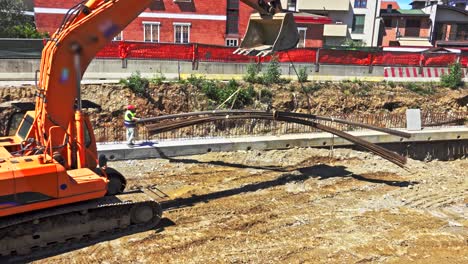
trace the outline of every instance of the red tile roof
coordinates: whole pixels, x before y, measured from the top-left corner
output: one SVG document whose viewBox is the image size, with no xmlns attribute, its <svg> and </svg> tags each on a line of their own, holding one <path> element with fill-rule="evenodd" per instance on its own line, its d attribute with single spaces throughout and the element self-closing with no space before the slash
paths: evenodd
<svg viewBox="0 0 468 264">
<path fill-rule="evenodd" d="M 398 1 L 383 1 L 382 0 L 380 9 L 387 9 L 387 8 L 389 4 L 392 5 L 392 9 L 395 10 L 401 9 L 400 8 L 397 2 Z"/>
</svg>

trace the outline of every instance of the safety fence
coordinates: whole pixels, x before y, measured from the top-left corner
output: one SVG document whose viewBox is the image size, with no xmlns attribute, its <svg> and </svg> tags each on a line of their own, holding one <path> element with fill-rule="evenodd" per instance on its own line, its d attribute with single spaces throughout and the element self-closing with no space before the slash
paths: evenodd
<svg viewBox="0 0 468 264">
<path fill-rule="evenodd" d="M 381 49 L 363 49 L 359 50 L 328 47 L 326 48 L 301 48 L 275 53 L 279 62 L 288 63 L 310 63 L 370 66 L 368 65 L 383 66 L 408 66 L 431 67 L 445 67 L 452 63 L 459 61 L 463 67 L 468 67 L 468 50 L 463 48 L 461 53 L 444 52 L 439 49 L 434 52 L 430 49 L 423 52 L 385 51 Z M 255 62 L 268 62 L 273 58 L 269 56 L 261 58 L 254 56 L 248 56 L 232 54 L 237 48 L 195 43 L 186 44 L 135 42 L 127 41 L 114 41 L 105 46 L 95 57 L 106 59 L 138 59 L 161 60 L 204 62 L 248 63 Z M 37 39 L 0 39 L 0 58 L 40 58 L 45 41 Z"/>
<path fill-rule="evenodd" d="M 225 119 L 203 124 L 196 125 L 158 134 L 151 136 L 144 125 L 137 126 L 137 140 L 146 141 L 154 140 L 159 141 L 202 138 L 223 138 L 249 136 L 257 136 L 295 134 L 319 132 L 318 130 L 308 126 L 271 120 L 260 120 L 256 119 L 238 120 Z M 342 114 L 327 115 L 330 117 L 342 119 L 353 122 L 358 122 L 380 127 L 389 128 L 406 128 L 406 113 L 400 113 L 358 114 Z M 428 111 L 423 111 L 421 115 L 422 127 L 435 127 L 468 126 L 468 112 L 458 112 L 444 113 Z M 124 141 L 125 135 L 125 131 L 123 127 L 116 127 L 112 125 L 104 126 L 96 124 L 95 129 L 96 140 L 99 142 L 120 142 Z M 344 131 L 355 131 L 364 130 L 363 128 L 329 121 L 315 120 L 319 123 Z"/>
<path fill-rule="evenodd" d="M 432 52 L 428 51 L 422 52 L 411 52 L 372 50 L 356 50 L 333 48 L 299 48 L 294 50 L 278 52 L 276 56 L 279 62 L 312 63 L 369 66 L 367 65 L 386 66 L 408 66 L 437 67 L 447 66 L 458 61 L 464 67 L 468 67 L 468 52 L 454 53 L 448 52 Z M 100 51 L 97 55 L 98 58 L 143 59 L 187 61 L 198 62 L 236 62 L 240 63 L 259 62 L 266 62 L 271 61 L 272 56 L 261 57 L 232 54 L 236 48 L 201 44 L 145 43 L 139 42 L 112 42 Z"/>
</svg>

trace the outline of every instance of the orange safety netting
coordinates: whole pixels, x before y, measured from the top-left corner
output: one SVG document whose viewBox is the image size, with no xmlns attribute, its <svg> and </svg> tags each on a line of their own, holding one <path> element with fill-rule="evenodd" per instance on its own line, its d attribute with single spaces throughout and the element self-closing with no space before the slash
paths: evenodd
<svg viewBox="0 0 468 264">
<path fill-rule="evenodd" d="M 255 57 L 250 57 L 242 55 L 232 54 L 237 48 L 227 47 L 214 46 L 199 44 L 195 44 L 195 58 L 200 61 L 221 62 L 246 62 L 255 61 Z"/>
<path fill-rule="evenodd" d="M 420 63 L 421 58 L 421 54 L 419 53 L 403 52 L 394 52 L 384 51 L 386 52 L 382 52 L 376 53 L 373 59 L 373 64 L 375 65 L 398 66 L 418 66 Z"/>
<path fill-rule="evenodd" d="M 272 59 L 272 56 L 261 57 L 232 54 L 237 49 L 233 47 L 226 47 L 202 44 L 149 43 L 139 42 L 112 42 L 106 46 L 97 54 L 96 58 L 116 58 L 174 60 L 191 61 L 214 62 L 235 62 L 239 63 L 268 62 Z M 279 61 L 285 63 L 291 62 L 302 63 L 315 63 L 318 55 L 320 64 L 364 65 L 368 65 L 372 62 L 373 65 L 391 66 L 419 66 L 420 62 L 424 66 L 446 66 L 457 61 L 459 54 L 407 52 L 385 51 L 374 52 L 369 51 L 345 50 L 302 48 L 292 50 L 279 52 L 275 54 Z M 468 53 L 464 52 L 460 56 L 460 62 L 463 67 L 468 67 Z"/>
<path fill-rule="evenodd" d="M 191 61 L 193 58 L 193 44 L 177 44 L 155 43 L 129 42 L 112 42 L 103 48 L 96 56 L 99 58 L 117 58 L 148 59 L 175 60 L 186 60 Z"/>
<path fill-rule="evenodd" d="M 457 60 L 457 54 L 438 54 L 432 53 L 434 54 L 424 54 L 424 58 L 423 63 L 424 66 L 446 66 L 455 63 Z"/>
<path fill-rule="evenodd" d="M 462 66 L 463 67 L 467 67 L 468 69 L 468 53 L 462 53 L 460 57 L 460 62 Z"/>
<path fill-rule="evenodd" d="M 319 51 L 319 63 L 326 64 L 338 64 L 359 65 L 369 65 L 371 53 L 363 51 L 343 50 L 330 50 L 324 49 Z"/>
<path fill-rule="evenodd" d="M 107 45 L 96 54 L 96 57 L 99 58 L 118 58 L 120 57 L 119 50 L 119 43 L 115 42 L 113 42 Z"/>
<path fill-rule="evenodd" d="M 294 49 L 294 50 L 278 52 L 277 56 L 280 63 L 281 62 L 291 62 L 315 63 L 316 59 L 317 50 L 315 49 Z"/>
</svg>

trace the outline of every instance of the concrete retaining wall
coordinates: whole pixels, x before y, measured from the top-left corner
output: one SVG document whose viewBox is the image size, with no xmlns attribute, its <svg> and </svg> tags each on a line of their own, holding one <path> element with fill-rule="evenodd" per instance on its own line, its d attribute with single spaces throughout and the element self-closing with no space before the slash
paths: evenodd
<svg viewBox="0 0 468 264">
<path fill-rule="evenodd" d="M 208 78 L 226 80 L 233 79 L 241 79 L 246 72 L 249 64 L 239 63 L 200 62 L 197 70 L 192 70 L 192 62 L 141 60 L 127 60 L 127 68 L 123 68 L 122 61 L 118 59 L 95 59 L 89 66 L 84 76 L 84 80 L 118 80 L 129 76 L 136 71 L 140 71 L 144 77 L 150 78 L 162 73 L 168 80 L 188 77 L 192 74 L 200 75 L 204 75 Z M 328 81 L 352 80 L 356 79 L 368 81 L 384 81 L 384 66 L 374 66 L 369 74 L 369 66 L 337 65 L 320 65 L 318 73 L 314 64 L 286 64 L 282 63 L 280 67 L 284 77 L 293 79 L 297 78 L 293 67 L 297 70 L 306 67 L 309 75 L 309 80 Z M 27 80 L 32 81 L 35 77 L 35 71 L 39 69 L 40 63 L 40 59 L 0 59 L 0 81 L 12 81 L 19 80 L 23 81 Z M 413 78 L 402 78 L 401 81 L 420 81 Z M 268 64 L 262 64 L 263 68 Z"/>
<path fill-rule="evenodd" d="M 339 137 L 335 137 L 328 133 L 313 133 L 309 134 L 296 134 L 276 136 L 243 137 L 235 138 L 220 138 L 185 140 L 176 140 L 156 142 L 142 142 L 134 148 L 130 148 L 125 144 L 98 144 L 98 153 L 104 155 L 110 160 L 120 160 L 154 158 L 180 156 L 202 154 L 210 152 L 220 152 L 239 151 L 285 149 L 296 147 L 316 147 L 320 148 L 341 147 L 355 147 L 352 143 Z M 445 160 L 461 158 L 468 156 L 468 127 L 460 127 L 456 128 L 432 129 L 417 131 L 405 131 L 412 134 L 410 140 L 374 131 L 355 131 L 349 133 L 362 139 L 385 147 L 406 156 L 416 159 L 436 159 Z"/>
</svg>

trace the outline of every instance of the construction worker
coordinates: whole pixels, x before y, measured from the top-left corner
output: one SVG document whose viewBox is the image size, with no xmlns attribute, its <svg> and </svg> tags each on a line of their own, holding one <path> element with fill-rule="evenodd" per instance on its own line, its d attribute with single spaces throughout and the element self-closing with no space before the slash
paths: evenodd
<svg viewBox="0 0 468 264">
<path fill-rule="evenodd" d="M 135 134 L 136 122 L 140 119 L 136 117 L 136 107 L 133 105 L 127 105 L 127 110 L 124 115 L 124 125 L 126 128 L 126 132 L 127 144 L 130 148 L 134 146 L 134 138 Z"/>
</svg>

